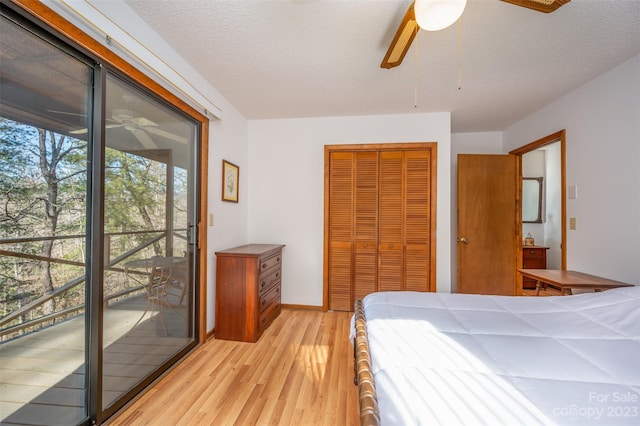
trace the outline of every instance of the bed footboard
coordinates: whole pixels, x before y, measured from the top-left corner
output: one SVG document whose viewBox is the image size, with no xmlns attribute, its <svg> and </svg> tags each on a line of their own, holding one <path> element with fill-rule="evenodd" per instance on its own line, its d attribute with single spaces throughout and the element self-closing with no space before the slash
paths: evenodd
<svg viewBox="0 0 640 426">
<path fill-rule="evenodd" d="M 361 300 L 356 300 L 354 308 L 355 316 L 354 368 L 354 380 L 357 384 L 359 389 L 360 421 L 361 425 L 365 426 L 376 426 L 380 424 L 375 385 L 373 374 L 371 370 L 371 363 L 369 351 L 369 344 L 365 317 Z"/>
</svg>

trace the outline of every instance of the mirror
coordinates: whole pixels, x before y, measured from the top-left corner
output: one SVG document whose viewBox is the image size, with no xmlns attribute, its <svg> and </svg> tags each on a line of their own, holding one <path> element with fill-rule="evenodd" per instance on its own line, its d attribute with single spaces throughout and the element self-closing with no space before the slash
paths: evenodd
<svg viewBox="0 0 640 426">
<path fill-rule="evenodd" d="M 535 178 L 523 178 L 522 187 L 522 223 L 542 223 L 542 219 L 541 215 L 542 211 L 542 189 L 543 177 L 539 177 Z"/>
</svg>

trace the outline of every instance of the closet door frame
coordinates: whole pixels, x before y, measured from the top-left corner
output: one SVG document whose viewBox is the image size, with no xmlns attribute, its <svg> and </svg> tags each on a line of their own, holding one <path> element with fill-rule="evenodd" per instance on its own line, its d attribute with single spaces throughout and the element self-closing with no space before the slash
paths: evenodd
<svg viewBox="0 0 640 426">
<path fill-rule="evenodd" d="M 430 289 L 435 292 L 436 280 L 436 250 L 437 174 L 437 142 L 417 142 L 413 143 L 393 143 L 371 144 L 353 144 L 325 145 L 324 166 L 324 240 L 323 259 L 323 311 L 329 311 L 329 280 L 330 242 L 329 238 L 330 212 L 330 159 L 332 153 L 341 152 L 357 152 L 374 151 L 378 152 L 391 151 L 412 151 L 431 150 L 430 175 L 430 255 Z"/>
</svg>

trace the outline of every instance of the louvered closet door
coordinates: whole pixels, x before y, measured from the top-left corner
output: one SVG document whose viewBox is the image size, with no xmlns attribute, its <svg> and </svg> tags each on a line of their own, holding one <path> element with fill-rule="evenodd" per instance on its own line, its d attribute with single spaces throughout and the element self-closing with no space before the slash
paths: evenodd
<svg viewBox="0 0 640 426">
<path fill-rule="evenodd" d="M 328 182 L 328 233 L 327 278 L 328 308 L 332 310 L 352 310 L 354 301 L 376 291 L 406 290 L 421 291 L 432 291 L 432 229 L 432 188 L 434 149 L 369 150 L 358 151 L 338 151 L 329 153 Z"/>
<path fill-rule="evenodd" d="M 378 291 L 402 290 L 403 274 L 403 260 L 404 228 L 403 224 L 404 214 L 404 204 L 403 200 L 404 190 L 404 153 L 400 151 L 380 152 L 379 222 L 378 248 L 379 260 L 378 266 L 379 270 Z"/>
<path fill-rule="evenodd" d="M 376 291 L 377 287 L 377 244 L 378 222 L 378 152 L 357 152 L 355 156 L 355 187 L 354 210 L 354 268 L 353 287 L 354 301 Z"/>
<path fill-rule="evenodd" d="M 432 228 L 430 215 L 432 194 L 431 193 L 431 150 L 423 151 L 406 151 L 405 156 L 405 187 L 404 225 L 405 241 L 404 266 L 404 285 L 403 290 L 418 291 L 434 291 L 430 287 L 431 260 L 430 245 Z"/>
<path fill-rule="evenodd" d="M 378 291 L 410 290 L 415 291 L 430 291 L 430 287 L 431 195 L 430 169 L 431 165 L 431 150 L 422 150 L 418 151 L 402 151 L 380 152 L 379 246 L 379 270 Z"/>
<path fill-rule="evenodd" d="M 329 174 L 330 183 L 329 194 L 329 207 L 330 211 L 328 236 L 329 244 L 328 284 L 329 288 L 329 309 L 347 311 L 352 310 L 352 243 L 353 239 L 354 165 L 355 154 L 351 152 L 331 152 Z"/>
</svg>

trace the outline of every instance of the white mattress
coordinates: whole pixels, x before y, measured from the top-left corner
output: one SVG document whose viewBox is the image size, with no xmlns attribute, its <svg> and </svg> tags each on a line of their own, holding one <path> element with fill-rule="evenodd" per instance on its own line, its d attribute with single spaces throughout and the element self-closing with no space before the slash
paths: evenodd
<svg viewBox="0 0 640 426">
<path fill-rule="evenodd" d="M 544 297 L 516 297 L 404 292 L 371 293 L 363 302 L 366 317 L 373 369 L 382 424 L 471 425 L 567 424 L 572 425 L 640 425 L 640 286 L 572 296 Z"/>
</svg>

